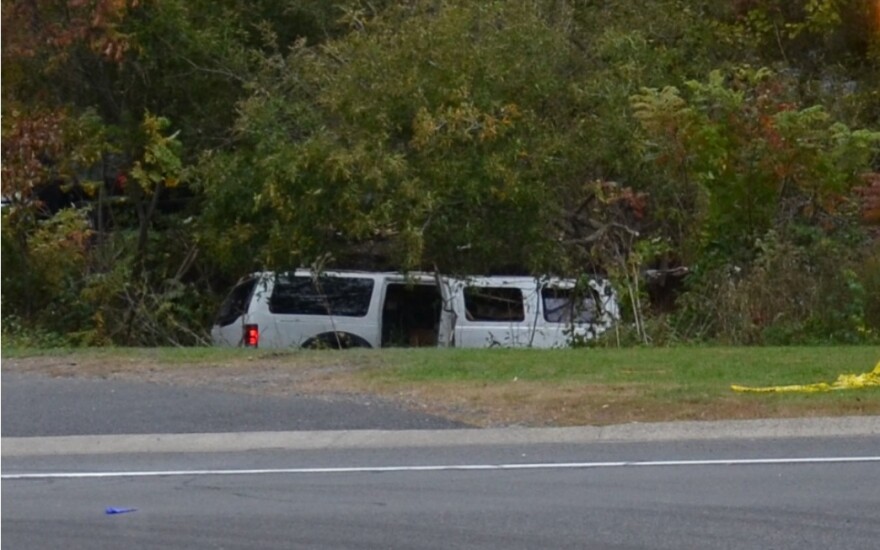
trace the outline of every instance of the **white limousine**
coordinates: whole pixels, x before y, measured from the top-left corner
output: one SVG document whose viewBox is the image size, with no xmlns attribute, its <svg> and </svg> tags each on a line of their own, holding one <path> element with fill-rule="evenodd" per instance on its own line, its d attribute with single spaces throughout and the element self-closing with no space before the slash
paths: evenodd
<svg viewBox="0 0 880 550">
<path fill-rule="evenodd" d="M 344 271 L 321 272 L 318 276 L 306 269 L 288 272 L 263 272 L 251 274 L 238 282 L 224 302 L 211 332 L 215 345 L 269 348 L 319 347 L 339 348 L 354 347 L 530 347 L 543 348 L 567 346 L 573 342 L 592 339 L 612 327 L 620 316 L 615 292 L 608 281 L 598 277 L 585 278 L 581 285 L 570 279 L 497 276 L 449 277 L 426 273 L 387 273 Z"/>
</svg>

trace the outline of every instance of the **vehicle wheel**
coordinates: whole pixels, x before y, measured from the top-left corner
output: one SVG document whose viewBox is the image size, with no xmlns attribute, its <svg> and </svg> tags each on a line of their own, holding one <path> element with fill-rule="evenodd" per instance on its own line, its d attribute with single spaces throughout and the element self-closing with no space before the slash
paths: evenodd
<svg viewBox="0 0 880 550">
<path fill-rule="evenodd" d="M 302 347 L 306 349 L 339 349 L 362 348 L 371 348 L 370 344 L 364 339 L 356 335 L 344 332 L 333 332 L 321 334 L 310 339 L 304 343 Z"/>
</svg>

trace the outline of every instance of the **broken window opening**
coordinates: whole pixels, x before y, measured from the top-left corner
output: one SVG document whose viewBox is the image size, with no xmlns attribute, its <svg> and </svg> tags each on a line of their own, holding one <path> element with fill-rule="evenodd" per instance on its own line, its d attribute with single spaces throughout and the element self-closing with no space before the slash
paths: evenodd
<svg viewBox="0 0 880 550">
<path fill-rule="evenodd" d="M 382 316 L 382 347 L 432 347 L 437 345 L 437 338 L 442 306 L 442 298 L 437 286 L 428 284 L 415 284 L 392 283 L 387 285 Z"/>
<path fill-rule="evenodd" d="M 467 320 L 480 322 L 513 321 L 523 321 L 525 317 L 523 297 L 522 291 L 518 288 L 496 287 L 465 287 L 464 292 L 465 306 Z"/>
<path fill-rule="evenodd" d="M 545 321 L 568 324 L 575 323 L 595 323 L 601 315 L 600 298 L 597 292 L 591 288 L 580 290 L 569 288 L 545 287 L 541 289 Z"/>
</svg>

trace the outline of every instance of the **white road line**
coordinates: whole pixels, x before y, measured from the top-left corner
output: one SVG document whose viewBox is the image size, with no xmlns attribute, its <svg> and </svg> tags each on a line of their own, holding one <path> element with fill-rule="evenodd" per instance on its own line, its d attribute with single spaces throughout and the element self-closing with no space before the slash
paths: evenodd
<svg viewBox="0 0 880 550">
<path fill-rule="evenodd" d="M 546 470 L 565 469 L 587 469 L 633 467 L 731 466 L 818 464 L 860 463 L 880 462 L 880 456 L 860 457 L 763 458 L 755 459 L 676 460 L 668 461 L 571 462 L 567 463 L 488 464 L 405 466 L 382 466 L 315 468 L 243 469 L 140 471 L 71 472 L 0 474 L 0 479 L 9 481 L 16 480 L 85 479 L 104 478 L 138 478 L 161 477 L 305 474 L 389 473 L 456 471 Z"/>
</svg>

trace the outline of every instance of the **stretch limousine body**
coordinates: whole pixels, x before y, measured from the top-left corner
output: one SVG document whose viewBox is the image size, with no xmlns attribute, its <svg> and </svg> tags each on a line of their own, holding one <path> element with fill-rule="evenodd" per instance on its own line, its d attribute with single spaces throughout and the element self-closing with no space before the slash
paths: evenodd
<svg viewBox="0 0 880 550">
<path fill-rule="evenodd" d="M 571 279 L 496 276 L 446 277 L 429 273 L 383 273 L 344 271 L 323 272 L 317 275 L 307 270 L 288 272 L 259 272 L 245 277 L 234 287 L 222 306 L 212 331 L 215 345 L 269 348 L 317 347 L 491 347 L 561 347 L 574 341 L 594 338 L 611 327 L 620 318 L 616 296 L 609 282 L 598 277 L 584 278 L 579 285 Z"/>
</svg>

